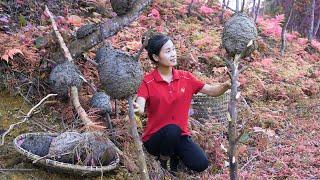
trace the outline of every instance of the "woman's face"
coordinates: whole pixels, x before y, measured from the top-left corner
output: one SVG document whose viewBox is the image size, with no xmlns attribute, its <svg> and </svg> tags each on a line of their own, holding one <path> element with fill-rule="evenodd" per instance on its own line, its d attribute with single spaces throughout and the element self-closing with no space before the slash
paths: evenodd
<svg viewBox="0 0 320 180">
<path fill-rule="evenodd" d="M 177 59 L 175 47 L 172 41 L 170 40 L 163 45 L 160 51 L 159 55 L 154 58 L 159 64 L 163 66 L 172 67 L 176 65 L 177 65 Z"/>
</svg>

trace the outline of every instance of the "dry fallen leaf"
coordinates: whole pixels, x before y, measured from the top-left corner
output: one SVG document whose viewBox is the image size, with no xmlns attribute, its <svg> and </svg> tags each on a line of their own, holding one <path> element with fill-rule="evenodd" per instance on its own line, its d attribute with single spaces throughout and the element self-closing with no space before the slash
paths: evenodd
<svg viewBox="0 0 320 180">
<path fill-rule="evenodd" d="M 72 15 L 68 17 L 68 23 L 72 24 L 73 25 L 78 27 L 82 25 L 82 21 L 81 17 L 80 17 L 76 15 Z"/>
<path fill-rule="evenodd" d="M 13 59 L 13 56 L 16 54 L 20 54 L 24 56 L 24 55 L 20 49 L 14 48 L 12 49 L 6 50 L 4 54 L 4 55 L 1 56 L 1 59 L 5 60 L 8 64 L 9 60 L 9 59 Z"/>
</svg>

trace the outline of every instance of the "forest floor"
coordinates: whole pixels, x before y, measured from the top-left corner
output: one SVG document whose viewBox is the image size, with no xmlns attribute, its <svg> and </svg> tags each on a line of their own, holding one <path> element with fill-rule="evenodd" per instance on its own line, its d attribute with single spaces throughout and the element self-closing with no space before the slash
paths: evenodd
<svg viewBox="0 0 320 180">
<path fill-rule="evenodd" d="M 288 44 L 284 56 L 279 53 L 280 38 L 278 30 L 283 16 L 258 18 L 257 24 L 259 35 L 258 42 L 259 48 L 248 58 L 242 60 L 242 65 L 248 67 L 240 76 L 239 82 L 242 99 L 239 103 L 239 122 L 247 122 L 246 132 L 242 135 L 238 148 L 239 172 L 241 179 L 320 179 L 320 173 L 320 98 L 320 46 L 317 40 L 308 45 L 305 38 L 296 33 L 288 34 Z M 20 120 L 34 104 L 51 91 L 48 85 L 48 75 L 54 64 L 54 59 L 48 59 L 47 53 L 56 47 L 49 20 L 43 13 L 45 1 L 10 1 L 4 2 L 0 1 L 0 90 L 0 134 L 6 130 L 9 125 Z M 114 47 L 133 54 L 140 48 L 142 34 L 151 28 L 171 36 L 177 49 L 178 59 L 178 69 L 188 70 L 207 83 L 223 82 L 228 78 L 227 69 L 220 60 L 226 53 L 221 47 L 221 34 L 224 26 L 219 21 L 220 7 L 214 5 L 207 11 L 196 4 L 190 16 L 186 15 L 188 5 L 187 1 L 155 0 L 137 20 L 108 40 Z M 40 131 L 61 132 L 72 129 L 76 129 L 80 126 L 70 104 L 57 101 L 50 101 L 27 122 L 17 128 L 7 137 L 5 146 L 0 147 L 0 168 L 33 168 L 32 172 L 0 172 L 0 179 L 78 179 L 76 176 L 47 172 L 42 169 L 35 170 L 33 165 L 13 149 L 12 139 L 19 134 Z M 191 179 L 224 179 L 228 178 L 227 155 L 223 148 L 228 148 L 226 123 L 220 123 L 214 116 L 202 123 L 190 117 L 190 126 L 193 139 L 205 150 L 210 162 L 209 168 L 200 174 L 184 170 L 178 174 L 178 178 Z M 59 29 L 67 43 L 81 25 L 88 23 L 98 23 L 103 18 L 111 18 L 115 16 L 110 7 L 104 0 L 88 1 L 74 1 L 50 1 L 48 6 L 56 16 Z M 111 115 L 117 135 L 116 139 L 124 153 L 136 160 L 132 140 L 129 134 L 126 101 L 120 101 L 120 116 Z M 77 58 L 76 63 L 85 77 L 99 86 L 98 70 L 83 58 Z M 104 175 L 103 179 L 137 179 L 137 172 L 130 172 L 122 165 L 119 169 Z M 148 155 L 148 166 L 151 176 L 155 179 L 162 177 L 169 179 L 174 177 L 160 169 L 154 158 Z M 80 92 L 80 100 L 86 110 L 91 111 L 88 102 L 92 94 L 89 87 L 83 86 Z M 140 59 L 144 72 L 148 72 L 154 67 L 144 51 Z M 94 60 L 96 48 L 85 54 Z M 139 127 L 140 134 L 145 123 L 143 119 L 143 123 Z M 226 20 L 232 14 L 227 11 Z"/>
</svg>

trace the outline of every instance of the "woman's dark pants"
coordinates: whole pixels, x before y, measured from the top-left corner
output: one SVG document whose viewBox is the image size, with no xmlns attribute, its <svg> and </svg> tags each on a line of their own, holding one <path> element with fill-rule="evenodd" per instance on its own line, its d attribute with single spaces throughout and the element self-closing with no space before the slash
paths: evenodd
<svg viewBox="0 0 320 180">
<path fill-rule="evenodd" d="M 192 170 L 200 172 L 205 170 L 208 166 L 208 160 L 205 154 L 201 148 L 197 144 L 192 141 L 191 137 L 186 135 L 182 136 L 180 127 L 174 124 L 170 124 L 165 126 L 158 131 L 147 140 L 144 144 L 145 147 L 148 152 L 149 153 L 155 156 L 170 156 L 171 160 L 179 158 L 183 162 L 185 166 Z"/>
</svg>

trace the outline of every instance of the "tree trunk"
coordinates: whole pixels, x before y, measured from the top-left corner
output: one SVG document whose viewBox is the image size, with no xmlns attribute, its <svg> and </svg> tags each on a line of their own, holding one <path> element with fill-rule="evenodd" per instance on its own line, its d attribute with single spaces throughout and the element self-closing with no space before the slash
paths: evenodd
<svg viewBox="0 0 320 180">
<path fill-rule="evenodd" d="M 188 17 L 191 16 L 192 9 L 194 1 L 195 0 L 191 0 L 191 1 L 188 7 L 188 11 L 187 15 Z"/>
<path fill-rule="evenodd" d="M 251 14 L 252 17 L 254 17 L 255 13 L 256 0 L 253 0 L 253 4 Z"/>
<path fill-rule="evenodd" d="M 133 99 L 130 95 L 130 97 L 128 97 L 129 110 L 129 114 L 130 126 L 131 134 L 133 137 L 134 142 L 137 153 L 138 158 L 140 165 L 139 163 L 140 175 L 142 180 L 149 180 L 149 176 L 146 163 L 145 157 L 142 146 L 142 141 L 141 143 L 140 137 L 137 130 L 136 119 L 135 121 L 134 114 Z"/>
<path fill-rule="evenodd" d="M 311 43 L 313 37 L 314 29 L 314 18 L 315 4 L 315 0 L 312 0 L 311 9 L 311 20 L 308 36 L 308 43 Z"/>
<path fill-rule="evenodd" d="M 226 7 L 226 5 L 225 0 L 223 0 L 222 5 L 222 12 L 220 18 L 220 23 L 223 24 L 224 22 L 224 15 Z"/>
<path fill-rule="evenodd" d="M 244 12 L 245 0 L 243 0 L 242 3 L 241 12 Z"/>
<path fill-rule="evenodd" d="M 240 0 L 236 0 L 236 12 L 239 12 L 240 8 Z"/>
<path fill-rule="evenodd" d="M 292 15 L 294 5 L 295 1 L 296 0 L 293 0 L 292 4 L 290 8 L 290 11 L 286 18 L 286 19 L 282 28 L 281 37 L 281 45 L 280 49 L 281 55 L 283 55 L 285 50 L 286 44 L 286 39 L 285 34 L 286 36 L 286 31 L 287 27 Z"/>
<path fill-rule="evenodd" d="M 237 145 L 237 132 L 236 128 L 237 118 L 237 101 L 236 97 L 237 93 L 238 81 L 239 70 L 238 70 L 240 58 L 241 57 L 240 55 L 236 55 L 233 61 L 229 61 L 229 66 L 231 70 L 231 84 L 232 82 L 231 89 L 230 100 L 228 110 L 230 116 L 228 119 L 229 123 L 228 127 L 229 149 L 228 153 L 229 161 L 229 167 L 230 179 L 233 180 L 237 180 L 238 178 L 238 168 L 236 155 Z"/>
<path fill-rule="evenodd" d="M 314 30 L 314 32 L 313 36 L 316 37 L 320 26 L 320 15 L 318 21 Z"/>
<path fill-rule="evenodd" d="M 149 5 L 153 0 L 137 0 L 135 3 L 133 8 L 125 15 L 121 16 L 117 16 L 101 24 L 103 28 L 103 32 L 100 32 L 100 25 L 96 26 L 94 32 L 83 38 L 79 39 L 75 39 L 70 42 L 67 46 L 70 51 L 73 58 L 77 58 L 78 57 L 84 52 L 88 50 L 102 42 L 103 39 L 102 39 L 101 35 L 105 38 L 112 36 L 139 17 L 139 16 L 145 7 Z M 53 54 L 52 54 L 51 58 L 57 62 L 63 62 L 64 60 L 63 54 L 59 51 L 58 51 Z"/>
<path fill-rule="evenodd" d="M 258 0 L 258 3 L 256 9 L 254 21 L 255 23 L 259 14 L 260 6 L 260 0 Z"/>
</svg>

